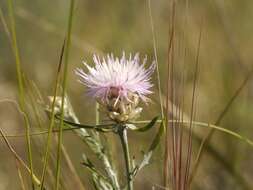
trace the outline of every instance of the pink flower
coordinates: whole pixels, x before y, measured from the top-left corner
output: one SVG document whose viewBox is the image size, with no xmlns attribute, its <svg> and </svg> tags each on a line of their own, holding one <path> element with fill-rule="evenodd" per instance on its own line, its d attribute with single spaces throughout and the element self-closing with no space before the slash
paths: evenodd
<svg viewBox="0 0 253 190">
<path fill-rule="evenodd" d="M 153 86 L 150 81 L 152 73 L 154 72 L 155 66 L 154 61 L 147 69 L 144 67 L 147 61 L 146 56 L 141 63 L 138 53 L 132 58 L 131 53 L 127 59 L 124 52 L 121 58 L 114 57 L 112 54 L 102 58 L 102 61 L 98 55 L 94 55 L 93 59 L 95 66 L 91 68 L 88 64 L 84 62 L 84 65 L 87 67 L 88 71 L 86 72 L 81 69 L 80 68 L 76 69 L 76 74 L 80 77 L 79 81 L 83 84 L 88 87 L 88 95 L 100 101 L 105 102 L 112 98 L 116 98 L 117 100 L 132 101 L 128 98 L 130 94 L 135 94 L 139 97 L 146 103 L 148 99 L 147 96 L 153 92 L 149 89 Z"/>
</svg>

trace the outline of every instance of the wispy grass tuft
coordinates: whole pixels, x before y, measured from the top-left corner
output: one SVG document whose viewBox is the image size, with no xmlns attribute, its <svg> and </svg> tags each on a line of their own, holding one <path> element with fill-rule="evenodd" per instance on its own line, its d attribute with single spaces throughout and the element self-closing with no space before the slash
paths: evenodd
<svg viewBox="0 0 253 190">
<path fill-rule="evenodd" d="M 202 28 L 201 28 L 197 46 L 196 58 L 194 68 L 192 91 L 192 94 L 190 104 L 190 113 L 188 133 L 185 139 L 183 132 L 183 126 L 182 121 L 184 121 L 184 106 L 185 102 L 184 97 L 185 69 L 187 50 L 185 46 L 180 47 L 180 36 L 178 32 L 178 28 L 175 23 L 179 16 L 177 13 L 177 2 L 172 0 L 171 5 L 170 26 L 168 46 L 168 61 L 167 81 L 166 104 L 166 129 L 164 171 L 164 188 L 171 188 L 174 190 L 183 190 L 190 189 L 189 182 L 190 171 L 191 167 L 192 151 L 193 123 L 196 111 L 195 107 L 196 101 L 196 97 L 197 81 L 199 73 L 199 55 L 202 32 Z M 182 50 L 183 54 L 183 64 L 181 64 L 177 56 Z M 186 1 L 185 10 L 187 13 L 188 5 Z M 179 118 L 174 122 L 170 122 L 174 118 Z M 185 14 L 185 22 L 187 22 L 187 14 Z M 177 73 L 180 73 L 178 80 Z M 183 30 L 186 30 L 185 25 Z M 171 102 L 172 106 L 168 103 Z"/>
<path fill-rule="evenodd" d="M 182 189 L 190 189 L 189 177 L 190 175 L 190 169 L 192 153 L 192 123 L 195 117 L 195 111 L 196 93 L 197 83 L 199 72 L 199 57 L 201 44 L 202 32 L 202 27 L 201 25 L 200 32 L 198 42 L 196 58 L 194 76 L 193 86 L 192 97 L 191 108 L 190 125 L 190 129 L 189 136 L 187 144 L 188 144 L 187 158 L 185 159 L 187 160 L 186 167 L 185 175 L 184 188 Z"/>
<path fill-rule="evenodd" d="M 172 6 L 171 13 L 169 21 L 170 20 L 169 25 L 170 23 L 170 29 L 168 33 L 169 35 L 167 57 L 168 55 L 167 64 L 168 64 L 167 69 L 166 91 L 166 95 L 165 116 L 165 128 L 166 126 L 165 135 L 165 147 L 164 165 L 163 178 L 164 176 L 163 182 L 164 188 L 168 188 L 169 186 L 169 177 L 170 179 L 169 172 L 169 163 L 171 159 L 172 161 L 171 155 L 172 149 L 171 151 L 170 144 L 170 135 L 169 128 L 173 127 L 169 124 L 170 115 L 171 111 L 173 114 L 173 110 L 170 110 L 170 109 L 169 103 L 171 98 L 173 104 L 172 96 L 173 94 L 173 80 L 172 82 L 173 76 L 172 77 L 173 72 L 172 49 L 174 41 L 175 27 L 175 1 L 170 2 Z"/>
</svg>

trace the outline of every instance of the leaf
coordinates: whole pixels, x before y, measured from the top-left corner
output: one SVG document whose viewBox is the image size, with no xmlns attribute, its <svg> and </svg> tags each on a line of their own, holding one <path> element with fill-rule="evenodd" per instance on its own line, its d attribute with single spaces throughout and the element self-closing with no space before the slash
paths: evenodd
<svg viewBox="0 0 253 190">
<path fill-rule="evenodd" d="M 92 162 L 87 158 L 85 154 L 83 154 L 83 160 L 82 165 L 83 165 L 92 172 L 93 178 L 93 180 L 97 179 L 99 181 L 96 181 L 96 185 L 99 184 L 101 185 L 102 184 L 106 186 L 110 186 L 112 185 L 108 182 L 106 177 L 96 169 Z M 94 177 L 95 175 L 95 179 Z"/>
<path fill-rule="evenodd" d="M 132 130 L 140 132 L 144 132 L 152 128 L 156 123 L 159 118 L 159 116 L 157 116 L 151 120 L 146 126 L 134 129 L 132 129 Z"/>
<path fill-rule="evenodd" d="M 97 172 L 94 166 L 91 161 L 87 158 L 85 154 L 83 154 L 83 160 L 82 165 L 86 166 L 89 170 L 93 172 Z"/>
<path fill-rule="evenodd" d="M 217 130 L 221 132 L 223 132 L 236 138 L 243 141 L 248 144 L 248 145 L 253 146 L 253 141 L 241 135 L 240 134 L 228 129 L 214 125 L 212 124 L 200 122 L 193 122 L 194 125 L 202 127 L 206 127 L 211 128 Z M 183 122 L 186 123 L 188 122 Z"/>
<path fill-rule="evenodd" d="M 108 182 L 105 176 L 104 176 L 98 171 L 96 169 L 89 159 L 84 155 L 83 156 L 84 162 L 82 164 L 88 168 L 92 173 L 92 179 L 94 188 L 98 190 L 113 190 L 113 189 L 112 185 Z"/>
<path fill-rule="evenodd" d="M 160 125 L 160 126 L 159 130 L 154 139 L 152 142 L 152 144 L 150 146 L 148 151 L 150 152 L 151 151 L 155 150 L 160 141 L 161 138 L 164 132 L 164 127 L 163 120 Z"/>
<path fill-rule="evenodd" d="M 114 130 L 115 126 L 114 124 L 108 124 L 94 125 L 90 125 L 75 123 L 64 119 L 63 122 L 66 124 L 79 128 L 92 129 L 102 132 L 110 132 Z M 59 119 L 57 115 L 56 117 L 58 119 Z"/>
<path fill-rule="evenodd" d="M 135 166 L 132 172 L 132 175 L 133 177 L 137 175 L 138 171 L 142 169 L 144 167 L 150 163 L 150 158 L 151 160 L 152 154 L 153 152 L 152 151 L 148 152 L 149 153 L 143 155 L 143 159 L 140 164 Z"/>
<path fill-rule="evenodd" d="M 98 184 L 97 186 L 95 179 L 93 178 L 95 177 L 92 178 L 93 186 L 95 189 L 95 190 L 99 190 Z"/>
<path fill-rule="evenodd" d="M 153 152 L 156 148 L 159 143 L 162 136 L 164 132 L 164 127 L 163 122 L 161 122 L 159 130 L 154 138 L 154 139 L 151 144 L 149 148 L 147 153 L 144 153 L 143 158 L 143 159 L 140 164 L 135 167 L 132 173 L 133 176 L 136 176 L 139 170 L 140 170 L 144 167 L 150 163 L 150 160 L 153 154 Z"/>
<path fill-rule="evenodd" d="M 139 166 L 139 170 L 140 169 L 149 164 L 151 162 L 149 162 L 152 156 L 153 151 L 149 151 L 146 155 L 145 153 L 144 156 L 143 160 Z"/>
<path fill-rule="evenodd" d="M 93 173 L 92 177 L 93 184 L 96 190 L 113 190 L 113 187 L 111 185 L 98 175 L 94 173 Z"/>
</svg>

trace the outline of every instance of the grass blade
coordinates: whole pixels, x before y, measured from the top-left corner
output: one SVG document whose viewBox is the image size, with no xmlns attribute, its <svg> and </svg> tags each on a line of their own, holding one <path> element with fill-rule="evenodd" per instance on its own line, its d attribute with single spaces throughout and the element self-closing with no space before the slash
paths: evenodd
<svg viewBox="0 0 253 190">
<path fill-rule="evenodd" d="M 59 63 L 57 72 L 55 84 L 54 89 L 54 95 L 51 110 L 50 119 L 50 123 L 48 131 L 47 140 L 44 159 L 43 169 L 41 179 L 41 190 L 43 189 L 45 177 L 48 161 L 49 155 L 49 151 L 51 143 L 52 133 L 54 125 L 54 119 L 55 105 L 58 88 L 58 84 L 60 79 L 60 73 L 62 66 L 62 60 L 64 52 L 65 46 L 65 39 L 61 50 L 61 51 Z"/>
<path fill-rule="evenodd" d="M 224 108 L 223 110 L 217 119 L 215 123 L 215 125 L 219 125 L 222 120 L 230 108 L 233 103 L 239 95 L 240 93 L 247 84 L 251 78 L 253 74 L 253 68 L 246 77 L 242 83 L 239 87 L 235 92 Z M 204 152 L 205 147 L 208 143 L 212 137 L 215 131 L 214 129 L 210 129 L 212 130 L 207 134 L 203 140 L 202 139 L 201 145 L 199 149 L 194 167 L 192 171 L 192 173 L 190 179 L 191 179 L 190 182 L 191 183 L 193 179 L 197 172 L 199 165 L 201 161 L 202 156 Z"/>
<path fill-rule="evenodd" d="M 16 69 L 18 81 L 19 93 L 19 102 L 21 111 L 26 115 L 25 112 L 25 102 L 24 87 L 22 75 L 21 64 L 18 46 L 17 43 L 16 31 L 14 13 L 13 8 L 13 4 L 12 0 L 8 0 L 8 10 L 10 21 L 11 32 L 11 36 L 12 40 L 11 39 L 12 44 L 12 48 L 14 52 L 16 65 Z M 31 172 L 31 176 L 32 188 L 33 186 L 33 170 L 32 151 L 31 147 L 30 130 L 30 125 L 28 119 L 28 117 L 24 117 L 26 130 L 26 140 L 28 156 L 29 161 L 29 165 Z"/>
<path fill-rule="evenodd" d="M 154 55 L 155 57 L 157 77 L 157 83 L 159 96 L 160 106 L 162 118 L 164 118 L 164 114 L 162 102 L 162 98 L 161 85 L 159 69 L 158 59 L 157 52 L 157 47 L 155 35 L 153 19 L 151 5 L 151 0 L 148 0 L 148 5 L 150 21 L 150 25 L 152 34 L 153 48 Z"/>
<path fill-rule="evenodd" d="M 19 161 L 16 159 L 15 158 L 16 169 L 17 167 L 18 174 L 20 181 L 21 190 L 25 190 L 26 188 L 25 189 L 25 184 L 22 173 L 21 173 Z"/>
<path fill-rule="evenodd" d="M 61 154 L 62 135 L 62 131 L 64 123 L 63 118 L 64 120 L 64 105 L 66 94 L 67 81 L 68 65 L 69 51 L 71 39 L 72 24 L 74 5 L 74 0 L 71 0 L 70 3 L 69 13 L 68 22 L 68 28 L 66 42 L 65 60 L 63 77 L 62 90 L 62 98 L 61 113 L 60 126 L 60 131 L 58 137 L 59 140 L 57 150 L 57 162 L 56 175 L 55 190 L 57 190 L 59 189 L 60 181 L 60 172 Z"/>
<path fill-rule="evenodd" d="M 159 117 L 160 116 L 157 116 L 151 120 L 146 126 L 134 129 L 134 131 L 140 132 L 144 132 L 147 131 L 153 127 L 156 123 Z M 163 125 L 163 122 L 162 123 Z"/>
<path fill-rule="evenodd" d="M 31 176 L 33 181 L 34 182 L 39 186 L 41 184 L 38 178 L 33 174 L 31 170 L 25 163 L 22 159 L 16 152 L 8 140 L 6 136 L 0 127 L 0 134 L 4 140 L 4 141 L 11 152 L 15 158 L 20 164 L 24 166 L 24 167 L 28 172 Z"/>
</svg>

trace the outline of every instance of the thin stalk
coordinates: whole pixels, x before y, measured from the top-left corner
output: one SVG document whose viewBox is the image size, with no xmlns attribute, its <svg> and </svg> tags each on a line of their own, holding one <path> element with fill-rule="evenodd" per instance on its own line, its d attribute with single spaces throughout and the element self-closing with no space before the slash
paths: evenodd
<svg viewBox="0 0 253 190">
<path fill-rule="evenodd" d="M 72 177 L 72 181 L 71 179 L 70 183 L 71 188 L 73 185 L 79 190 L 85 190 L 85 189 L 80 178 L 77 173 L 72 161 L 67 151 L 67 150 L 63 144 L 61 147 L 65 161 L 67 166 L 68 166 L 69 170 L 70 171 L 65 173 L 67 173 Z"/>
<path fill-rule="evenodd" d="M 170 98 L 173 103 L 173 98 L 170 96 L 174 93 L 170 92 L 173 91 L 173 87 L 171 85 L 172 74 L 173 74 L 171 70 L 172 64 L 172 53 L 175 31 L 175 1 L 172 1 L 172 5 L 171 22 L 171 26 L 170 24 L 171 30 L 169 30 L 168 49 L 167 69 L 167 73 L 166 90 L 166 97 L 165 116 L 165 130 L 166 128 L 165 137 L 165 146 L 164 161 L 163 180 L 163 184 L 166 189 L 169 185 L 168 183 L 169 179 L 169 172 L 168 167 L 169 169 L 169 163 L 171 159 L 172 161 L 171 154 L 172 150 L 170 146 L 170 139 L 169 134 L 170 136 L 169 128 L 170 126 L 168 122 L 168 121 L 170 117 L 169 111 L 170 113 L 169 102 Z M 172 108 L 172 114 L 173 112 L 173 106 Z"/>
<path fill-rule="evenodd" d="M 241 92 L 248 83 L 250 80 L 253 74 L 253 69 L 251 69 L 247 76 L 245 78 L 242 83 L 239 87 L 235 92 L 228 102 L 225 106 L 223 110 L 217 119 L 215 123 L 215 125 L 219 125 L 224 117 L 225 116 L 232 105 Z M 204 152 L 205 148 L 205 146 L 207 146 L 215 131 L 214 129 L 211 129 L 201 142 L 200 148 L 199 148 L 197 156 L 196 161 L 191 174 L 189 183 L 191 184 L 198 170 L 200 162 L 201 162 L 202 156 Z"/>
<path fill-rule="evenodd" d="M 194 75 L 194 79 L 192 95 L 191 107 L 190 126 L 190 130 L 188 138 L 188 143 L 187 157 L 185 174 L 184 183 L 183 189 L 190 189 L 189 178 L 190 173 L 190 169 L 192 153 L 192 133 L 193 122 L 195 115 L 195 110 L 196 94 L 197 86 L 199 71 L 199 58 L 201 45 L 202 31 L 202 27 L 201 25 L 200 31 L 197 48 L 197 52 L 196 59 Z"/>
<path fill-rule="evenodd" d="M 57 190 L 59 189 L 60 181 L 60 172 L 61 154 L 62 136 L 64 121 L 64 105 L 66 94 L 67 81 L 68 65 L 69 50 L 70 46 L 71 36 L 72 22 L 74 6 L 74 0 L 71 0 L 70 2 L 70 6 L 68 24 L 68 28 L 66 42 L 65 62 L 63 77 L 62 94 L 61 110 L 60 127 L 59 125 L 60 131 L 58 137 L 59 140 L 57 150 L 57 161 L 56 176 L 56 180 L 55 189 Z"/>
<path fill-rule="evenodd" d="M 51 143 L 52 134 L 54 125 L 55 111 L 55 105 L 58 86 L 59 81 L 60 77 L 60 73 L 62 64 L 62 57 L 64 52 L 65 44 L 65 40 L 62 47 L 60 59 L 58 67 L 56 80 L 55 83 L 54 91 L 54 95 L 51 108 L 50 121 L 47 138 L 47 140 L 45 152 L 43 168 L 42 172 L 41 181 L 41 187 L 40 189 L 42 190 L 43 188 L 45 177 L 46 172 L 48 163 L 49 154 L 49 150 Z"/>
<path fill-rule="evenodd" d="M 18 81 L 19 93 L 19 99 L 20 109 L 21 109 L 24 114 L 25 112 L 25 103 L 24 86 L 22 76 L 21 64 L 18 46 L 17 43 L 16 31 L 14 13 L 13 8 L 13 4 L 12 0 L 8 0 L 8 11 L 10 20 L 12 43 L 12 47 L 14 52 L 16 65 L 16 69 Z M 26 130 L 26 140 L 29 163 L 29 166 L 31 171 L 30 175 L 32 184 L 32 188 L 34 189 L 33 178 L 33 170 L 32 151 L 31 146 L 30 131 L 30 127 L 28 117 L 27 118 L 25 113 L 24 117 Z"/>
<path fill-rule="evenodd" d="M 125 162 L 127 175 L 127 184 L 128 190 L 133 190 L 133 181 L 131 179 L 131 165 L 129 149 L 128 145 L 127 130 L 127 129 L 123 127 L 119 130 L 118 134 L 120 138 L 123 151 L 124 155 Z"/>
<path fill-rule="evenodd" d="M 43 127 L 43 116 L 42 118 L 41 113 L 39 109 L 37 108 L 39 108 L 38 103 L 39 99 L 37 98 L 33 92 L 33 90 L 32 81 L 27 78 L 24 76 L 23 75 L 25 87 L 28 89 L 32 89 L 27 92 L 28 96 L 28 97 L 30 100 L 30 102 L 29 102 L 33 113 L 36 121 L 36 123 L 38 126 L 38 127 L 42 129 Z"/>
<path fill-rule="evenodd" d="M 3 28 L 7 36 L 11 43 L 11 36 L 10 32 L 8 28 L 8 26 L 4 17 L 3 11 L 2 10 L 0 6 L 0 21 L 2 22 Z"/>
<path fill-rule="evenodd" d="M 19 161 L 15 158 L 15 162 L 18 174 L 18 176 L 20 180 L 20 182 L 21 190 L 26 190 L 24 181 L 22 173 L 21 173 Z"/>
<path fill-rule="evenodd" d="M 157 47 L 155 35 L 153 19 L 151 5 L 151 1 L 149 0 L 148 1 L 149 14 L 150 20 L 150 25 L 152 34 L 153 48 L 155 59 L 156 65 L 157 81 L 159 97 L 161 113 L 163 119 L 164 117 L 164 113 L 162 104 L 162 100 L 161 83 L 159 69 L 158 59 L 157 52 Z"/>
<path fill-rule="evenodd" d="M 31 170 L 25 163 L 22 159 L 17 153 L 14 149 L 13 147 L 8 140 L 6 136 L 0 127 L 0 134 L 6 144 L 8 148 L 11 152 L 17 161 L 27 170 L 30 175 L 32 175 L 33 180 L 38 186 L 40 185 L 40 181 L 39 180 L 35 175 L 31 173 Z"/>
</svg>

